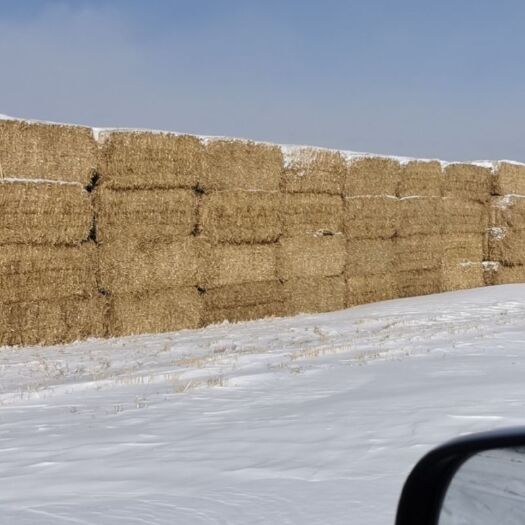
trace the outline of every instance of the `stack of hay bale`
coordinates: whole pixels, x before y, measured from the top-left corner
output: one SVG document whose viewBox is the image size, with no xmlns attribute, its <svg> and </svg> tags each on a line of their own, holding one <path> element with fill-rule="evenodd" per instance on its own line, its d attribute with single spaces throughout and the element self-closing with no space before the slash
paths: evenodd
<svg viewBox="0 0 525 525">
<path fill-rule="evenodd" d="M 0 345 L 33 344 L 51 344 L 102 335 L 103 302 L 97 297 L 95 246 L 91 239 L 93 213 L 87 188 L 96 163 L 95 144 L 90 128 L 32 123 L 14 120 L 1 120 L 0 128 L 0 246 Z"/>
<path fill-rule="evenodd" d="M 494 168 L 492 195 L 490 205 L 490 218 L 488 242 L 488 254 L 485 274 L 487 284 L 506 284 L 520 282 L 525 282 L 525 165 L 508 162 L 498 162 Z"/>
<path fill-rule="evenodd" d="M 170 134 L 123 131 L 107 131 L 100 134 L 101 148 L 99 166 L 100 181 L 94 193 L 99 264 L 98 284 L 101 291 L 108 299 L 108 334 L 114 336 L 192 328 L 200 326 L 202 301 L 198 291 L 199 248 L 195 233 L 197 221 L 197 188 L 205 171 L 203 146 L 196 137 Z"/>
<path fill-rule="evenodd" d="M 277 274 L 277 243 L 282 233 L 279 186 L 282 164 L 282 154 L 279 147 L 238 140 L 207 139 L 205 143 L 207 170 L 201 184 L 202 193 L 199 203 L 198 231 L 202 257 L 199 287 L 203 294 L 203 324 L 254 319 L 267 316 L 282 315 L 284 311 L 284 291 Z"/>
<path fill-rule="evenodd" d="M 484 262 L 487 252 L 488 202 L 490 197 L 492 172 L 490 167 L 480 165 L 460 163 L 452 163 L 445 167 L 443 175 L 444 219 L 443 237 L 444 247 L 443 270 L 443 291 L 480 287 L 484 285 Z"/>
<path fill-rule="evenodd" d="M 346 243 L 343 231 L 343 203 L 342 194 L 346 165 L 344 158 L 337 152 L 304 147 L 285 149 L 286 157 L 281 183 L 282 197 L 281 205 L 283 230 L 279 243 L 279 277 L 283 284 L 286 297 L 286 314 L 291 315 L 303 312 L 318 312 L 331 311 L 344 308 L 346 304 L 344 271 L 346 260 Z"/>
</svg>

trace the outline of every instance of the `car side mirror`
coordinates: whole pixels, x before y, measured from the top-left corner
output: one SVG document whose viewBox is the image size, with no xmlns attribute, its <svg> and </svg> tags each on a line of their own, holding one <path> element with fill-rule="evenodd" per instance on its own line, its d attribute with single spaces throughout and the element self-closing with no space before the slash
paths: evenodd
<svg viewBox="0 0 525 525">
<path fill-rule="evenodd" d="M 449 442 L 433 450 L 421 459 L 411 472 L 404 485 L 398 507 L 395 525 L 515 525 L 525 523 L 525 427 L 470 435 Z"/>
</svg>

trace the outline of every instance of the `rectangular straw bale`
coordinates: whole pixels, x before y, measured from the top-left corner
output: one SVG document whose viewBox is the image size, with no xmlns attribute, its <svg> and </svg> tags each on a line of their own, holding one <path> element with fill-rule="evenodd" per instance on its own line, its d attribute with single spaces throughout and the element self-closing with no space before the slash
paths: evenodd
<svg viewBox="0 0 525 525">
<path fill-rule="evenodd" d="M 446 166 L 444 170 L 443 181 L 443 195 L 450 198 L 482 202 L 486 202 L 490 197 L 492 186 L 492 172 L 490 168 L 466 163 L 453 163 Z"/>
<path fill-rule="evenodd" d="M 443 277 L 441 268 L 431 269 L 422 268 L 411 271 L 397 272 L 397 290 L 399 298 L 419 296 L 441 292 L 443 287 Z"/>
<path fill-rule="evenodd" d="M 204 196 L 202 200 L 200 223 L 201 234 L 212 242 L 237 244 L 274 242 L 278 239 L 282 232 L 280 213 L 281 209 L 280 193 L 236 191 L 237 192 L 220 192 Z"/>
<path fill-rule="evenodd" d="M 344 309 L 346 297 L 346 286 L 344 276 L 334 276 L 332 277 L 308 278 L 291 279 L 284 284 L 287 299 L 286 304 L 286 315 L 295 315 L 301 313 L 307 313 L 326 312 Z"/>
<path fill-rule="evenodd" d="M 345 199 L 344 208 L 344 227 L 347 237 L 353 239 L 367 239 L 390 238 L 394 236 L 397 232 L 399 224 L 400 201 L 394 197 L 351 197 Z"/>
<path fill-rule="evenodd" d="M 399 219 L 397 233 L 399 236 L 424 235 L 438 235 L 442 232 L 444 211 L 443 204 L 443 199 L 439 197 L 408 197 L 400 199 L 398 204 L 399 210 Z"/>
<path fill-rule="evenodd" d="M 74 296 L 81 297 L 90 297 L 96 295 L 97 291 L 96 272 L 96 250 L 94 244 L 90 243 L 77 247 L 38 246 L 24 245 L 13 245 L 3 246 L 0 250 L 0 302 L 5 303 L 50 300 Z"/>
<path fill-rule="evenodd" d="M 139 293 L 169 288 L 194 286 L 198 285 L 198 274 L 200 262 L 200 253 L 198 244 L 195 239 L 191 238 L 186 240 L 167 244 L 151 243 L 123 242 L 106 244 L 99 246 L 100 286 L 113 294 L 122 294 Z"/>
<path fill-rule="evenodd" d="M 339 152 L 311 147 L 293 147 L 284 149 L 285 157 L 281 188 L 284 192 L 295 193 L 322 193 L 338 195 L 343 194 L 343 185 L 348 165 Z"/>
<path fill-rule="evenodd" d="M 525 230 L 525 196 L 517 196 L 510 195 L 503 197 L 494 197 L 491 199 L 490 214 L 490 223 L 492 226 L 509 228 L 515 231 L 520 231 Z"/>
<path fill-rule="evenodd" d="M 104 140 L 100 157 L 100 173 L 106 186 L 113 189 L 164 189 L 185 188 L 190 189 L 199 185 L 206 175 L 205 147 L 198 138 L 193 136 L 165 133 L 130 131 L 104 132 Z"/>
<path fill-rule="evenodd" d="M 518 265 L 525 264 L 525 231 L 516 231 L 498 228 L 491 228 L 488 241 L 489 247 L 489 251 L 488 260 L 497 261 L 507 265 Z"/>
<path fill-rule="evenodd" d="M 489 213 L 488 208 L 485 204 L 477 202 L 450 198 L 443 199 L 443 234 L 474 233 L 484 233 L 488 227 L 489 221 Z"/>
<path fill-rule="evenodd" d="M 284 316 L 284 307 L 285 295 L 283 285 L 278 281 L 266 281 L 262 282 L 247 283 L 239 285 L 230 285 L 208 290 L 203 296 L 203 323 L 207 325 L 227 321 L 234 322 L 270 316 Z"/>
<path fill-rule="evenodd" d="M 418 272 L 424 270 L 435 270 L 440 268 L 443 254 L 443 241 L 440 235 L 428 236 L 419 235 L 406 238 L 395 238 L 394 247 L 393 268 L 398 272 Z"/>
<path fill-rule="evenodd" d="M 400 164 L 397 160 L 381 157 L 368 156 L 354 159 L 349 162 L 347 172 L 344 183 L 344 194 L 347 196 L 380 196 L 389 195 L 393 196 L 397 195 L 399 185 L 401 168 Z"/>
<path fill-rule="evenodd" d="M 225 139 L 207 140 L 206 149 L 207 169 L 201 184 L 206 191 L 219 190 L 245 190 L 278 191 L 283 165 L 282 151 L 278 146 L 241 140 Z"/>
<path fill-rule="evenodd" d="M 347 305 L 356 305 L 388 300 L 398 297 L 396 274 L 392 273 L 385 274 L 381 274 L 361 276 L 357 276 L 349 275 L 347 279 Z"/>
<path fill-rule="evenodd" d="M 287 236 L 294 236 L 307 234 L 324 233 L 335 234 L 343 231 L 343 200 L 340 196 L 316 194 L 296 193 L 294 194 L 285 194 L 282 199 L 281 213 L 283 224 L 283 233 Z"/>
<path fill-rule="evenodd" d="M 0 120 L 0 163 L 2 175 L 0 178 L 27 179 L 37 179 L 72 182 L 77 182 L 84 186 L 88 184 L 96 166 L 96 145 L 91 128 L 86 127 L 55 124 L 33 123 L 17 120 Z"/>
<path fill-rule="evenodd" d="M 492 193 L 495 195 L 505 196 L 510 194 L 519 195 L 525 195 L 525 165 L 517 163 L 502 161 L 504 162 L 498 162 L 495 168 L 493 179 Z"/>
<path fill-rule="evenodd" d="M 437 161 L 419 161 L 415 160 L 402 165 L 400 172 L 399 183 L 397 195 L 401 197 L 411 196 L 430 197 L 441 197 L 442 171 L 441 164 Z"/>
<path fill-rule="evenodd" d="M 0 244 L 14 244 L 18 243 L 35 244 L 78 244 L 89 237 L 93 222 L 93 213 L 88 193 L 78 184 L 39 183 L 25 182 L 8 182 L 0 180 Z"/>
<path fill-rule="evenodd" d="M 104 187 L 95 192 L 95 206 L 97 221 L 97 240 L 103 242 L 121 241 L 128 240 L 165 242 L 172 242 L 191 235 L 196 225 L 197 219 L 197 198 L 193 191 L 184 189 L 162 190 L 151 189 L 127 191 L 117 191 Z"/>
<path fill-rule="evenodd" d="M 268 244 L 264 245 L 212 245 L 208 243 L 201 243 L 202 259 L 200 281 L 200 286 L 206 289 L 230 285 L 239 285 L 245 283 L 252 283 L 264 281 L 272 281 L 277 279 L 277 246 Z"/>
<path fill-rule="evenodd" d="M 100 297 L 91 298 L 69 298 L 50 301 L 41 301 L 5 304 L 0 304 L 0 345 L 46 345 L 61 344 L 94 337 L 100 337 L 104 336 L 105 299 Z"/>
<path fill-rule="evenodd" d="M 443 261 L 449 264 L 453 264 L 468 261 L 481 261 L 488 257 L 487 244 L 487 238 L 486 234 L 473 233 L 471 234 L 450 234 L 442 236 L 443 242 Z"/>
<path fill-rule="evenodd" d="M 361 276 L 381 274 L 386 274 L 393 271 L 394 259 L 394 252 L 395 239 L 352 239 L 347 242 L 347 260 L 346 271 L 349 276 Z"/>
<path fill-rule="evenodd" d="M 507 266 L 494 263 L 485 266 L 485 285 L 499 285 L 521 283 L 525 283 L 525 265 Z"/>
<path fill-rule="evenodd" d="M 165 289 L 136 294 L 126 294 L 110 297 L 109 330 L 109 336 L 117 337 L 137 334 L 169 332 L 184 329 L 196 328 L 201 325 L 202 305 L 202 298 L 195 287 L 181 287 L 170 289 Z"/>
<path fill-rule="evenodd" d="M 443 280 L 442 291 L 450 291 L 482 287 L 485 285 L 484 274 L 484 270 L 481 262 L 477 261 L 470 262 L 468 261 L 452 264 L 447 264 L 443 266 Z"/>
<path fill-rule="evenodd" d="M 342 274 L 344 270 L 346 257 L 346 240 L 341 234 L 334 236 L 304 236 L 285 239 L 281 239 L 279 253 L 279 277 L 285 280 L 296 278 L 321 277 L 328 277 Z"/>
</svg>

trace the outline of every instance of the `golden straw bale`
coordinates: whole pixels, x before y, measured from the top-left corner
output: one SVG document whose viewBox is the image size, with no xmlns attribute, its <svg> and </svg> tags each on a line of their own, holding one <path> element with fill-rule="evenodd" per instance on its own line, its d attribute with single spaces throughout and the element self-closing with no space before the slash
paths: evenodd
<svg viewBox="0 0 525 525">
<path fill-rule="evenodd" d="M 525 165 L 511 162 L 506 162 L 498 162 L 495 168 L 492 192 L 493 194 L 502 196 L 511 194 L 518 195 L 525 195 Z"/>
<path fill-rule="evenodd" d="M 411 297 L 436 293 L 442 292 L 443 287 L 443 277 L 441 268 L 431 269 L 422 269 L 424 268 L 411 271 L 398 272 L 396 277 L 398 297 L 402 298 L 407 297 Z"/>
<path fill-rule="evenodd" d="M 480 262 L 489 256 L 486 250 L 487 238 L 486 234 L 473 233 L 471 234 L 453 234 L 443 235 L 443 258 L 446 263 L 452 264 L 469 261 L 475 261 Z"/>
<path fill-rule="evenodd" d="M 159 333 L 199 327 L 201 323 L 202 307 L 202 298 L 195 287 L 181 287 L 170 289 L 165 289 L 136 294 L 126 294 L 110 297 L 109 335 L 115 337 L 147 333 Z"/>
<path fill-rule="evenodd" d="M 394 271 L 394 257 L 395 239 L 353 239 L 347 242 L 347 275 L 352 276 L 361 276 L 381 274 L 387 274 Z"/>
<path fill-rule="evenodd" d="M 192 238 L 177 242 L 165 244 L 152 243 L 120 242 L 101 245 L 99 249 L 99 276 L 101 288 L 114 294 L 125 294 L 145 292 L 185 286 L 196 286 L 198 282 L 198 272 L 200 263 L 198 242 Z"/>
<path fill-rule="evenodd" d="M 88 184 L 96 166 L 96 145 L 91 128 L 86 127 L 39 123 L 33 123 L 17 120 L 0 120 L 0 164 L 3 178 L 30 179 L 41 179 L 57 181 L 77 182 L 84 186 Z"/>
<path fill-rule="evenodd" d="M 239 285 L 245 283 L 252 283 L 264 281 L 274 281 L 277 277 L 277 247 L 273 245 L 214 245 L 203 242 L 200 246 L 203 261 L 201 265 L 200 286 L 207 289 L 229 285 Z"/>
<path fill-rule="evenodd" d="M 472 262 L 467 261 L 454 264 L 448 264 L 443 266 L 443 278 L 442 291 L 450 291 L 474 288 L 482 287 L 485 286 L 484 273 L 484 269 L 481 262 L 477 261 Z"/>
<path fill-rule="evenodd" d="M 425 270 L 434 270 L 440 268 L 443 254 L 443 241 L 440 235 L 428 236 L 421 235 L 404 238 L 396 238 L 394 244 L 394 250 L 393 265 L 396 272 L 419 272 Z"/>
<path fill-rule="evenodd" d="M 103 297 L 81 298 L 77 297 L 47 301 L 0 304 L 0 345 L 46 345 L 61 344 L 94 337 L 101 337 L 105 335 L 104 326 L 104 320 L 106 304 Z"/>
<path fill-rule="evenodd" d="M 525 264 L 525 231 L 516 231 L 495 227 L 490 230 L 488 242 L 489 246 L 489 252 L 488 259 L 492 261 L 497 261 L 507 265 L 520 265 Z"/>
<path fill-rule="evenodd" d="M 453 163 L 447 165 L 444 170 L 443 181 L 443 196 L 463 200 L 468 200 L 480 202 L 485 202 L 489 199 L 491 192 L 493 174 L 491 168 L 465 163 Z"/>
<path fill-rule="evenodd" d="M 489 225 L 489 214 L 488 207 L 482 203 L 450 198 L 443 199 L 443 232 L 446 234 L 471 233 L 484 233 Z"/>
<path fill-rule="evenodd" d="M 525 230 L 525 196 L 517 196 L 510 195 L 503 197 L 494 197 L 491 199 L 490 214 L 490 225 L 497 227 L 504 227 L 509 228 L 515 231 Z"/>
<path fill-rule="evenodd" d="M 197 186 L 206 175 L 206 163 L 204 146 L 198 138 L 193 136 L 164 133 L 129 131 L 104 132 L 104 140 L 101 151 L 99 171 L 106 186 L 113 189 L 164 189 L 185 188 L 190 189 Z"/>
<path fill-rule="evenodd" d="M 23 245 L 11 245 L 3 246 L 0 250 L 0 302 L 4 303 L 17 302 L 26 302 L 64 298 L 72 296 L 89 297 L 96 295 L 97 291 L 96 274 L 96 252 L 94 244 L 90 243 L 77 247 L 39 246 Z"/>
<path fill-rule="evenodd" d="M 401 165 L 397 160 L 381 157 L 375 157 L 370 156 L 353 159 L 349 163 L 344 183 L 344 194 L 347 196 L 381 196 L 388 195 L 393 196 L 397 195 L 400 178 Z"/>
<path fill-rule="evenodd" d="M 295 315 L 301 313 L 306 313 L 325 312 L 345 309 L 346 291 L 346 286 L 344 276 L 334 276 L 332 277 L 308 278 L 300 278 L 287 281 L 284 285 L 287 298 L 286 303 L 286 315 Z"/>
<path fill-rule="evenodd" d="M 206 191 L 217 190 L 245 190 L 278 191 L 283 165 L 282 152 L 278 146 L 241 140 L 225 139 L 212 139 L 207 141 L 206 148 L 206 156 L 208 167 L 202 180 L 202 186 Z"/>
<path fill-rule="evenodd" d="M 217 324 L 226 321 L 233 323 L 244 321 L 248 321 L 271 317 L 281 317 L 285 315 L 285 303 L 279 302 L 274 303 L 266 303 L 243 306 L 238 306 L 229 308 L 206 310 L 203 315 L 203 325 Z"/>
<path fill-rule="evenodd" d="M 17 243 L 36 244 L 78 244 L 89 237 L 93 222 L 93 213 L 88 193 L 83 190 L 80 185 L 72 184 L 18 182 L 5 182 L 0 179 L 0 215 L 3 219 L 0 223 L 0 244 L 13 244 Z"/>
<path fill-rule="evenodd" d="M 441 197 L 442 171 L 441 164 L 436 161 L 419 161 L 415 160 L 402 165 L 400 172 L 399 183 L 397 195 L 401 197 L 411 196 L 430 197 Z"/>
<path fill-rule="evenodd" d="M 396 274 L 392 273 L 380 274 L 360 276 L 349 275 L 347 279 L 347 305 L 356 305 L 388 300 L 398 297 Z"/>
<path fill-rule="evenodd" d="M 213 242 L 228 242 L 236 244 L 273 242 L 277 240 L 282 232 L 280 214 L 281 202 L 279 193 L 237 191 L 239 192 L 217 192 L 203 197 L 201 210 L 200 225 L 202 235 Z"/>
<path fill-rule="evenodd" d="M 397 232 L 399 225 L 399 221 L 400 201 L 394 197 L 351 197 L 345 199 L 344 208 L 344 226 L 347 237 L 353 239 L 366 239 L 389 238 L 393 237 Z"/>
<path fill-rule="evenodd" d="M 336 195 L 342 194 L 344 181 L 347 168 L 346 162 L 339 152 L 309 147 L 293 147 L 284 149 L 285 153 L 285 168 L 283 174 L 281 187 L 283 191 L 293 193 L 324 193 Z"/>
<path fill-rule="evenodd" d="M 164 242 L 172 242 L 191 235 L 196 225 L 197 219 L 197 197 L 192 191 L 183 189 L 165 190 L 157 190 L 153 189 L 126 191 L 116 191 L 104 187 L 95 192 L 95 206 L 97 221 L 97 240 L 103 242 L 130 240 Z"/>
<path fill-rule="evenodd" d="M 485 263 L 485 285 L 499 285 L 521 283 L 525 283 L 525 265 L 506 266 L 496 263 Z"/>
<path fill-rule="evenodd" d="M 409 197 L 400 199 L 398 204 L 399 212 L 399 217 L 397 233 L 400 236 L 423 235 L 435 235 L 441 233 L 443 226 L 443 218 L 444 214 L 443 199 L 439 197 Z"/>
<path fill-rule="evenodd" d="M 328 277 L 342 274 L 345 266 L 346 252 L 346 242 L 344 236 L 340 235 L 333 236 L 305 236 L 281 239 L 279 253 L 279 277 L 285 280 L 304 277 Z"/>
<path fill-rule="evenodd" d="M 308 234 L 323 233 L 335 234 L 343 231 L 343 200 L 340 196 L 316 194 L 297 193 L 293 194 L 285 194 L 282 199 L 282 207 L 283 233 L 287 236 L 292 236 Z"/>
</svg>

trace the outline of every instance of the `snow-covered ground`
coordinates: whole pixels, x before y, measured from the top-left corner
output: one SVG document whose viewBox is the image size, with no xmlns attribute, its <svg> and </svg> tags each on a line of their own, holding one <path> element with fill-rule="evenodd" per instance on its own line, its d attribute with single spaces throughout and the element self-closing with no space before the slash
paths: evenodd
<svg viewBox="0 0 525 525">
<path fill-rule="evenodd" d="M 202 330 L 83 343 L 49 348 L 1 349 L 0 354 L 0 524 L 7 524 L 319 524 L 392 524 L 402 482 L 415 462 L 431 447 L 460 434 L 525 423 L 525 285 L 510 285 L 366 305 L 341 312 L 209 327 Z"/>
</svg>

